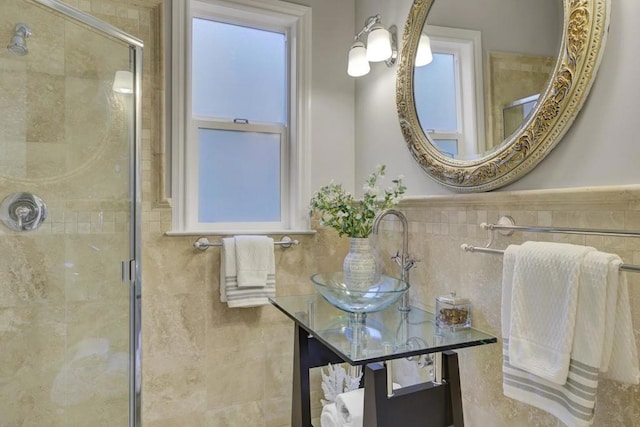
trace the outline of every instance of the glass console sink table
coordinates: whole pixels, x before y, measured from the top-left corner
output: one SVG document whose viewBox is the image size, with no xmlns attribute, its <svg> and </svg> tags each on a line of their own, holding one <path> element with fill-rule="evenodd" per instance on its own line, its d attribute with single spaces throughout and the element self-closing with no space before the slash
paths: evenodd
<svg viewBox="0 0 640 427">
<path fill-rule="evenodd" d="M 311 427 L 309 375 L 309 369 L 333 363 L 348 362 L 351 366 L 364 366 L 364 426 L 371 427 L 464 426 L 457 354 L 451 350 L 498 342 L 495 337 L 473 328 L 455 331 L 439 330 L 433 321 L 433 314 L 414 307 L 408 312 L 400 312 L 395 305 L 383 311 L 355 316 L 337 309 L 325 301 L 320 295 L 271 297 L 270 302 L 295 322 L 294 344 L 292 414 L 292 427 Z M 434 353 L 435 380 L 395 390 L 391 389 L 391 373 L 384 361 Z"/>
</svg>

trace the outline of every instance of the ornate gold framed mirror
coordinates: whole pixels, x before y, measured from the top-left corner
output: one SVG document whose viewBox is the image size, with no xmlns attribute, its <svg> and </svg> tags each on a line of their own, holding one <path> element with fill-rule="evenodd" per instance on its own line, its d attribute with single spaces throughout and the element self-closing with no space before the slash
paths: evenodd
<svg viewBox="0 0 640 427">
<path fill-rule="evenodd" d="M 489 78 L 500 75 L 490 71 L 506 60 L 512 61 L 511 53 L 478 49 L 481 61 L 475 60 L 484 71 L 483 89 L 475 91 L 482 100 L 475 111 L 484 111 L 485 117 L 479 117 L 474 129 L 478 136 L 465 139 L 479 141 L 478 153 L 458 155 L 447 152 L 439 142 L 450 143 L 445 133 L 437 140 L 431 123 L 420 108 L 423 86 L 416 62 L 421 39 L 432 31 L 438 34 L 439 27 L 427 25 L 427 18 L 435 2 L 447 3 L 442 0 L 414 0 L 405 26 L 397 78 L 396 103 L 402 132 L 411 154 L 429 176 L 451 190 L 462 192 L 490 191 L 510 183 L 526 174 L 549 154 L 569 128 L 584 103 L 595 76 L 605 44 L 611 0 L 550 0 L 551 7 L 557 8 L 557 31 L 559 49 L 546 59 L 547 71 L 537 93 L 517 97 L 509 102 L 502 100 L 498 103 Z M 460 84 L 454 88 L 459 92 L 471 92 Z M 541 62 L 524 66 L 528 70 Z M 538 36 L 543 37 L 544 30 L 538 29 Z M 520 88 L 527 86 L 521 81 Z"/>
</svg>

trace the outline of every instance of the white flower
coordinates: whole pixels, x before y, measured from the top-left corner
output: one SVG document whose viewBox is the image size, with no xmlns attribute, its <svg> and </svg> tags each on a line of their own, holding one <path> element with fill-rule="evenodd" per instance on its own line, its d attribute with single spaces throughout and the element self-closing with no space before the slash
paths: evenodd
<svg viewBox="0 0 640 427">
<path fill-rule="evenodd" d="M 332 179 L 331 184 L 324 186 L 314 194 L 310 204 L 311 212 L 320 214 L 320 225 L 329 226 L 338 231 L 340 236 L 347 234 L 350 237 L 367 237 L 371 232 L 373 218 L 380 212 L 390 208 L 399 202 L 401 195 L 407 190 L 402 184 L 402 177 L 393 181 L 393 185 L 384 190 L 377 186 L 377 180 L 384 175 L 385 165 L 377 165 L 376 171 L 371 174 L 363 187 L 364 197 L 360 200 L 355 199 L 353 195 L 345 191 L 341 184 L 336 184 Z"/>
<path fill-rule="evenodd" d="M 379 194 L 379 190 L 377 187 L 373 187 L 366 185 L 363 188 L 363 189 L 367 195 L 374 196 L 374 197 L 378 195 Z"/>
</svg>

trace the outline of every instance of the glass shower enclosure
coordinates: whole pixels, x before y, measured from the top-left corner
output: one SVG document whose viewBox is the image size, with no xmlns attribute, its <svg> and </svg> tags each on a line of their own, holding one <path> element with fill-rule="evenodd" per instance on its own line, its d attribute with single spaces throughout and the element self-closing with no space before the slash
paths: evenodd
<svg viewBox="0 0 640 427">
<path fill-rule="evenodd" d="M 142 43 L 123 32 L 57 0 L 1 0 L 0 5 L 0 427 L 140 426 L 140 294 L 139 239 L 140 186 L 138 174 Z"/>
</svg>

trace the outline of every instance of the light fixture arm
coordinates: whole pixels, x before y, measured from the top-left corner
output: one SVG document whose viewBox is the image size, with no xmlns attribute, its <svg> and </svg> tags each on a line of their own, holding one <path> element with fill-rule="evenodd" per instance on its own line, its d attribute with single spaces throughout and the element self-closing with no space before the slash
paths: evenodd
<svg viewBox="0 0 640 427">
<path fill-rule="evenodd" d="M 377 15 L 371 16 L 365 21 L 365 24 L 361 30 L 355 35 L 354 40 L 354 41 L 358 41 L 361 36 L 370 32 L 373 26 L 381 22 L 381 18 L 379 14 L 375 14 Z"/>
</svg>

